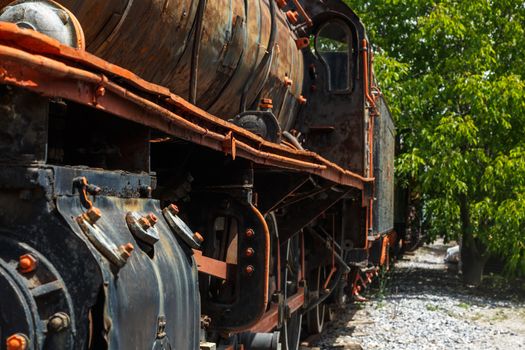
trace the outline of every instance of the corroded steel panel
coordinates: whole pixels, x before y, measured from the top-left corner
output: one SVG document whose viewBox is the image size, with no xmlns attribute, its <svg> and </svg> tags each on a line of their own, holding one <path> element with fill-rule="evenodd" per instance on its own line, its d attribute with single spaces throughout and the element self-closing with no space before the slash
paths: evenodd
<svg viewBox="0 0 525 350">
<path fill-rule="evenodd" d="M 395 129 L 390 112 L 383 97 L 378 100 L 378 107 L 380 114 L 376 117 L 374 141 L 374 174 L 376 179 L 375 186 L 374 221 L 373 227 L 375 233 L 385 233 L 393 230 L 394 220 L 394 164 L 395 142 Z"/>
<path fill-rule="evenodd" d="M 272 98 L 275 102 L 275 113 L 283 127 L 290 126 L 303 88 L 303 62 L 302 53 L 295 44 L 296 35 L 291 31 L 286 15 L 275 5 L 275 42 L 268 47 L 272 30 L 272 18 L 269 0 L 246 1 L 242 0 L 221 0 L 205 1 L 205 10 L 201 19 L 198 13 L 199 1 L 193 0 L 123 0 L 117 1 L 95 0 L 63 0 L 59 2 L 72 11 L 78 18 L 85 32 L 88 51 L 113 63 L 131 70 L 140 77 L 164 86 L 185 98 L 189 97 L 193 55 L 198 49 L 197 82 L 197 105 L 224 119 L 232 118 L 240 112 L 242 96 L 246 95 L 247 107 L 257 105 L 259 97 Z M 198 21 L 202 21 L 202 36 L 197 46 L 194 42 L 195 32 Z M 273 51 L 272 58 L 268 63 L 260 66 L 267 51 Z M 284 83 L 287 78 L 293 82 L 289 88 Z M 251 75 L 255 77 L 253 83 L 247 85 Z"/>
</svg>

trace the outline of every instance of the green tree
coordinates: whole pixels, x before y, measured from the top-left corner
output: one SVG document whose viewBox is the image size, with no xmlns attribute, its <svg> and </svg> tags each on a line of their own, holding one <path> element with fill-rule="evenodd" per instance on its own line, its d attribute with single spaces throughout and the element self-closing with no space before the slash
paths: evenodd
<svg viewBox="0 0 525 350">
<path fill-rule="evenodd" d="M 379 82 L 393 112 L 401 142 L 401 151 L 396 164 L 398 178 L 413 184 L 424 202 L 423 215 L 429 225 L 427 234 L 431 237 L 443 236 L 454 239 L 462 238 L 463 273 L 466 283 L 479 284 L 485 262 L 490 253 L 505 256 L 509 273 L 525 273 L 525 63 L 525 5 L 522 0 L 383 0 L 379 1 L 347 0 L 348 4 L 363 18 L 376 52 L 375 67 Z"/>
</svg>

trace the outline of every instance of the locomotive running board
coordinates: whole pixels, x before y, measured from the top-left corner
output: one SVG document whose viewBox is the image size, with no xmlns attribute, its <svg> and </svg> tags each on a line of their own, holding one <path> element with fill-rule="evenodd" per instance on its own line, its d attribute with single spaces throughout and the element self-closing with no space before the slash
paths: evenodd
<svg viewBox="0 0 525 350">
<path fill-rule="evenodd" d="M 102 110 L 117 116 L 163 132 L 169 135 L 219 151 L 250 160 L 258 164 L 314 174 L 341 185 L 364 189 L 373 183 L 374 178 L 366 178 L 345 169 L 327 160 L 314 152 L 295 150 L 282 145 L 269 142 L 250 132 L 224 120 L 218 118 L 191 104 L 163 87 L 143 80 L 131 72 L 101 59 L 86 52 L 62 45 L 56 40 L 32 30 L 22 29 L 11 23 L 0 23 L 0 83 L 21 87 L 48 97 L 59 97 Z"/>
</svg>

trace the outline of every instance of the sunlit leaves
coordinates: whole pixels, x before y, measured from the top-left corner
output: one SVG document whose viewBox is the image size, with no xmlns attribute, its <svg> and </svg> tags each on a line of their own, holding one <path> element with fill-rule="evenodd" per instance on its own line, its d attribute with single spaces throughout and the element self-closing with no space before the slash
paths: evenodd
<svg viewBox="0 0 525 350">
<path fill-rule="evenodd" d="M 419 191 L 424 201 L 424 214 L 431 236 L 443 235 L 454 238 L 462 234 L 459 200 L 460 196 L 467 196 L 471 232 L 488 246 L 489 250 L 507 257 L 509 271 L 525 270 L 525 64 L 525 5 L 519 0 L 434 0 L 383 1 L 348 0 L 349 5 L 360 14 L 367 25 L 376 53 L 376 71 L 381 88 L 388 100 L 395 119 L 402 152 L 395 161 L 399 183 L 408 183 Z"/>
</svg>

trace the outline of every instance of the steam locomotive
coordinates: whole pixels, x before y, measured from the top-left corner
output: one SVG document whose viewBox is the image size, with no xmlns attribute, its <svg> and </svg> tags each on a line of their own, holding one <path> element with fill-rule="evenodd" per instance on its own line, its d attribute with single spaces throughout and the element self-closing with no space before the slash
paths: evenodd
<svg viewBox="0 0 525 350">
<path fill-rule="evenodd" d="M 394 127 L 389 110 L 374 80 L 373 57 L 364 27 L 354 12 L 340 0 L 21 0 L 14 2 L 0 0 L 0 309 L 0 349 L 36 349 L 298 349 L 302 337 L 321 331 L 338 306 L 356 298 L 387 261 L 390 249 L 398 241 L 394 229 Z"/>
</svg>

